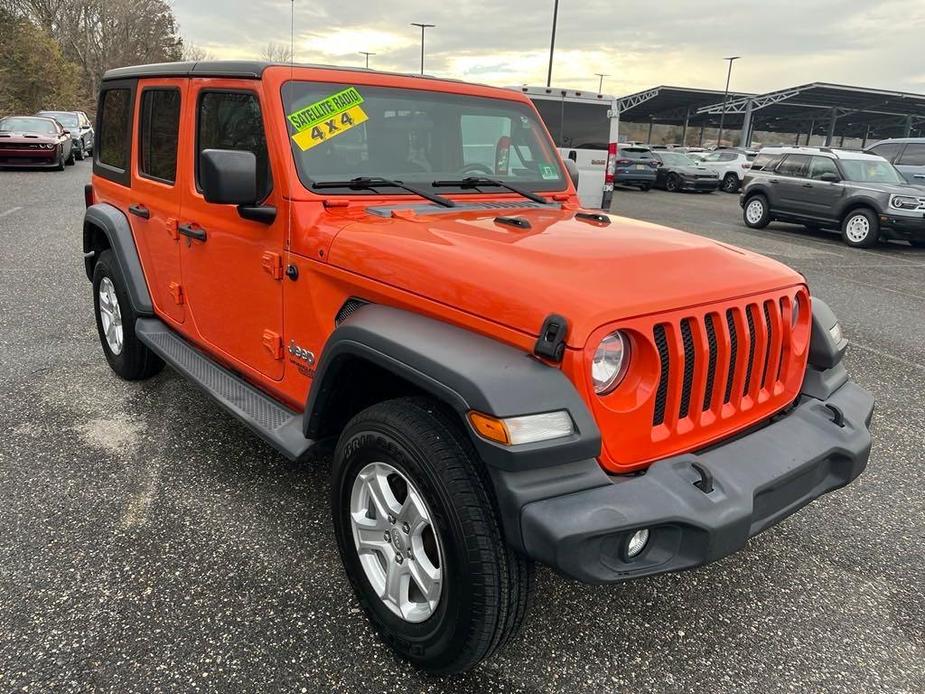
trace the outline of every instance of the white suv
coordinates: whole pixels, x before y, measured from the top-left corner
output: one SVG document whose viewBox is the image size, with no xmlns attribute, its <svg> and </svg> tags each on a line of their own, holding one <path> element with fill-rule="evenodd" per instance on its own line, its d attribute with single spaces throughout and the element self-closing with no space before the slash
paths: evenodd
<svg viewBox="0 0 925 694">
<path fill-rule="evenodd" d="M 701 158 L 699 165 L 717 172 L 721 179 L 721 188 L 724 192 L 733 193 L 738 191 L 750 166 L 751 156 L 744 151 L 726 149 L 715 151 Z"/>
</svg>

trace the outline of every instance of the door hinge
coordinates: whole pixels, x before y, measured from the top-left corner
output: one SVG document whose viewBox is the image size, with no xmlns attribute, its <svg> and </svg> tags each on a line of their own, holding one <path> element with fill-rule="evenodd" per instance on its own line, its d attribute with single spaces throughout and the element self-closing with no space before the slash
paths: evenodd
<svg viewBox="0 0 925 694">
<path fill-rule="evenodd" d="M 269 273 L 274 280 L 281 280 L 283 276 L 283 268 L 281 255 L 274 252 L 268 251 L 262 254 L 262 265 L 265 271 Z"/>
<path fill-rule="evenodd" d="M 179 240 L 178 225 L 178 220 L 174 218 L 168 218 L 166 221 L 166 226 L 168 233 L 173 240 Z"/>
<path fill-rule="evenodd" d="M 262 336 L 262 342 L 264 346 L 274 359 L 278 360 L 283 358 L 283 347 L 282 340 L 280 335 L 268 329 L 264 329 Z"/>
<path fill-rule="evenodd" d="M 177 305 L 182 305 L 184 302 L 184 292 L 182 287 L 179 283 L 175 282 L 170 282 L 168 286 L 170 294 L 173 296 L 174 300 Z"/>
</svg>

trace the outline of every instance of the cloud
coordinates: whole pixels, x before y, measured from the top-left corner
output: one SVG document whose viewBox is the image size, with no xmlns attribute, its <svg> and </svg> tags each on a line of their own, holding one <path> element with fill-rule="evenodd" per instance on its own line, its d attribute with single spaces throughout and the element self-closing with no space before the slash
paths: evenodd
<svg viewBox="0 0 925 694">
<path fill-rule="evenodd" d="M 734 68 L 733 88 L 761 92 L 812 81 L 823 81 L 913 91 L 923 89 L 921 66 L 916 60 L 925 30 L 925 2 L 919 0 L 738 0 L 631 2 L 605 0 L 560 2 L 553 80 L 556 85 L 580 89 L 597 89 L 596 72 L 610 73 L 604 90 L 621 95 L 661 83 L 722 89 L 725 78 L 724 55 L 743 55 Z M 362 66 L 360 51 L 372 51 L 371 67 L 404 72 L 419 70 L 420 30 L 409 25 L 413 20 L 437 24 L 426 33 L 426 70 L 433 74 L 502 85 L 545 84 L 553 0 L 457 1 L 442 4 L 420 1 L 347 3 L 340 0 L 295 0 L 296 57 L 299 61 Z M 174 0 L 174 8 L 185 37 L 221 58 L 254 58 L 268 42 L 288 43 L 290 2 L 283 0 Z"/>
</svg>

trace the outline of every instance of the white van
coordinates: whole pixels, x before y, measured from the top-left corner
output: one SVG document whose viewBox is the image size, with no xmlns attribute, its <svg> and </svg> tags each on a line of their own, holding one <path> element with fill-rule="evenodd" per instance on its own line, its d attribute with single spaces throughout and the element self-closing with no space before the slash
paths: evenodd
<svg viewBox="0 0 925 694">
<path fill-rule="evenodd" d="M 618 115 L 616 99 L 611 96 L 586 91 L 555 88 L 522 86 L 510 88 L 521 91 L 533 101 L 563 158 L 569 158 L 576 162 L 580 173 L 578 191 L 581 204 L 586 207 L 595 208 L 604 207 L 605 172 L 607 164 L 609 144 L 617 141 L 618 125 Z"/>
</svg>

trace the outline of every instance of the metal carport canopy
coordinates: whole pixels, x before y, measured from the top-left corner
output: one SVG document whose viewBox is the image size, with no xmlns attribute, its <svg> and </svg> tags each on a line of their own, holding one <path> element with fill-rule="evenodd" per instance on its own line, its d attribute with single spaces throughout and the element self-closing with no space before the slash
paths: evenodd
<svg viewBox="0 0 925 694">
<path fill-rule="evenodd" d="M 622 97 L 617 100 L 620 120 L 636 123 L 654 123 L 683 126 L 685 136 L 688 125 L 710 125 L 709 117 L 697 116 L 700 107 L 709 106 L 723 99 L 723 91 L 673 86 L 662 85 Z M 745 92 L 729 92 L 728 101 L 755 96 Z"/>
<path fill-rule="evenodd" d="M 743 143 L 748 146 L 757 121 L 759 130 L 795 133 L 824 132 L 830 145 L 835 136 L 853 137 L 864 139 L 903 136 L 908 136 L 915 130 L 925 128 L 925 95 L 816 82 L 758 95 L 745 95 L 727 100 L 724 119 L 729 126 L 743 131 Z M 690 122 L 713 124 L 718 121 L 723 111 L 722 99 L 710 104 L 699 107 Z"/>
</svg>

